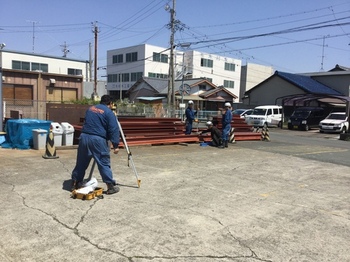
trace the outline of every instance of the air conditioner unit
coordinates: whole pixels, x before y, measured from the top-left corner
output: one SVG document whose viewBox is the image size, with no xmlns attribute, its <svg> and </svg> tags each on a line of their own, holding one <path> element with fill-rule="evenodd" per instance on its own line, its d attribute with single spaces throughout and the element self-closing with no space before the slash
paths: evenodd
<svg viewBox="0 0 350 262">
<path fill-rule="evenodd" d="M 50 84 L 55 84 L 56 82 L 56 80 L 54 79 L 50 79 Z"/>
</svg>

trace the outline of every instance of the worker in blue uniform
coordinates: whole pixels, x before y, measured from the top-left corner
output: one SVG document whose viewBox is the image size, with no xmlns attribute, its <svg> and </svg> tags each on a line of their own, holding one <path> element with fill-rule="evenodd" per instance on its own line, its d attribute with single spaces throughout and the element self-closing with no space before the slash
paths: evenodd
<svg viewBox="0 0 350 262">
<path fill-rule="evenodd" d="M 219 146 L 219 148 L 227 148 L 228 146 L 229 136 L 230 134 L 232 117 L 231 104 L 228 102 L 226 102 L 224 106 L 225 106 L 225 108 L 222 117 L 222 145 Z"/>
<path fill-rule="evenodd" d="M 193 104 L 194 104 L 192 100 L 191 99 L 188 103 L 188 107 L 187 107 L 185 112 L 186 118 L 186 127 L 185 134 L 189 135 L 190 133 L 191 135 L 192 129 L 193 121 L 197 121 L 196 117 L 195 116 L 197 115 L 197 111 L 193 110 Z"/>
<path fill-rule="evenodd" d="M 120 135 L 118 121 L 114 113 L 111 109 L 113 105 L 110 95 L 103 95 L 101 98 L 100 104 L 89 107 L 85 115 L 85 120 L 79 140 L 79 144 L 77 152 L 77 156 L 76 165 L 72 173 L 72 190 L 79 188 L 83 182 L 84 176 L 92 157 L 95 161 L 103 181 L 103 182 L 107 184 L 107 194 L 113 194 L 118 192 L 119 188 L 114 180 L 110 164 L 110 147 L 108 143 L 110 140 L 113 147 L 113 153 L 118 155 L 119 149 L 119 143 Z"/>
</svg>

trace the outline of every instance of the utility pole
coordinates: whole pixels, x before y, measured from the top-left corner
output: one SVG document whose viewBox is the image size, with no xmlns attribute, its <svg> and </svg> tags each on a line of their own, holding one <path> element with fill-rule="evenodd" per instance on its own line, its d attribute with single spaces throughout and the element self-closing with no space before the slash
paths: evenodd
<svg viewBox="0 0 350 262">
<path fill-rule="evenodd" d="M 171 9 L 168 5 L 165 7 L 166 11 L 170 11 L 170 22 L 168 25 L 171 31 L 170 40 L 170 58 L 169 73 L 168 92 L 167 99 L 168 105 L 170 110 L 175 110 L 175 92 L 174 87 L 175 83 L 174 66 L 174 43 L 175 25 L 176 21 L 175 20 L 175 12 L 176 0 L 172 0 L 172 7 Z"/>
<path fill-rule="evenodd" d="M 95 21 L 93 30 L 95 42 L 94 51 L 94 91 L 92 95 L 93 100 L 96 100 L 98 96 L 97 91 L 97 40 L 98 32 L 97 22 Z"/>
<path fill-rule="evenodd" d="M 93 62 L 92 57 L 92 51 L 91 53 L 92 45 L 90 41 L 89 46 L 89 81 L 92 82 L 92 60 Z"/>
</svg>

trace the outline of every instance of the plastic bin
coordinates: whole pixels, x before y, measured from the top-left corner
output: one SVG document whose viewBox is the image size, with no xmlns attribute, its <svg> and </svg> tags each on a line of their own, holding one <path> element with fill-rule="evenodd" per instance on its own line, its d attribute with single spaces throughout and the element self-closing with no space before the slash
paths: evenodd
<svg viewBox="0 0 350 262">
<path fill-rule="evenodd" d="M 63 130 L 61 125 L 57 122 L 52 122 L 51 125 L 52 132 L 54 136 L 54 145 L 57 146 L 62 146 L 62 140 Z"/>
<path fill-rule="evenodd" d="M 35 119 L 9 119 L 6 123 L 6 142 L 2 143 L 1 146 L 3 148 L 9 148 L 28 149 L 33 148 L 33 134 L 32 129 L 43 129 L 49 131 L 50 129 L 51 121 L 46 121 Z"/>
<path fill-rule="evenodd" d="M 62 143 L 63 146 L 69 146 L 73 145 L 74 131 L 75 131 L 73 126 L 67 122 L 62 122 L 61 125 L 63 130 Z"/>
<path fill-rule="evenodd" d="M 48 131 L 44 129 L 34 129 L 32 130 L 33 134 L 33 148 L 38 150 L 46 148 L 47 136 Z"/>
</svg>

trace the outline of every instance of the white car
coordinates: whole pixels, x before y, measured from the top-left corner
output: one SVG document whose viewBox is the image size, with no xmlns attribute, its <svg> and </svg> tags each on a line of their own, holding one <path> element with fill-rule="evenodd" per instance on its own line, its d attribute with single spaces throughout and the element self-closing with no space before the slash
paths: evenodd
<svg viewBox="0 0 350 262">
<path fill-rule="evenodd" d="M 349 129 L 348 116 L 343 112 L 334 112 L 336 113 L 331 113 L 323 120 L 319 123 L 319 130 L 321 133 L 326 132 L 335 132 L 344 133 L 348 131 Z"/>
<path fill-rule="evenodd" d="M 253 111 L 253 109 L 236 109 L 232 111 L 232 114 L 234 115 L 238 115 L 241 117 L 239 118 L 244 118 L 248 115 L 250 115 Z"/>
</svg>

